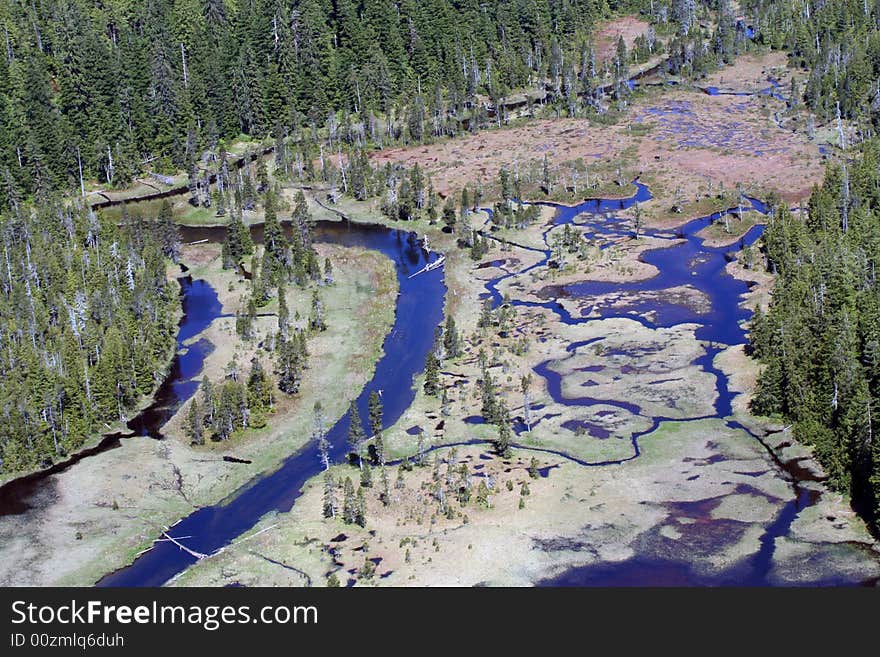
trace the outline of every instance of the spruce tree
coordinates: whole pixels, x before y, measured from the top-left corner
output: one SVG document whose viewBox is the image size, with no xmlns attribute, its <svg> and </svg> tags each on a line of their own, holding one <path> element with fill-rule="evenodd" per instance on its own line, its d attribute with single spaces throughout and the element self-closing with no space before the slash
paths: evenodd
<svg viewBox="0 0 880 657">
<path fill-rule="evenodd" d="M 366 505 L 366 501 L 363 488 L 359 486 L 357 493 L 355 504 L 355 512 L 354 523 L 362 527 L 366 526 L 367 519 L 366 518 L 367 512 Z"/>
<path fill-rule="evenodd" d="M 521 377 L 521 389 L 523 397 L 523 413 L 527 431 L 531 432 L 531 393 L 532 377 L 530 373 Z"/>
<path fill-rule="evenodd" d="M 348 441 L 350 450 L 350 454 L 354 454 L 357 458 L 358 466 L 363 467 L 361 456 L 361 447 L 366 437 L 363 428 L 358 408 L 355 401 L 351 401 L 349 408 L 349 418 Z"/>
<path fill-rule="evenodd" d="M 456 358 L 461 355 L 461 344 L 455 321 L 452 315 L 448 313 L 443 334 L 443 344 L 447 358 Z"/>
<path fill-rule="evenodd" d="M 312 294 L 311 311 L 308 322 L 310 331 L 323 331 L 327 329 L 323 305 L 323 303 L 320 299 L 317 290 L 313 290 Z"/>
<path fill-rule="evenodd" d="M 266 195 L 263 232 L 263 247 L 264 251 L 262 273 L 267 286 L 275 286 L 286 275 L 287 253 L 288 245 L 281 226 L 277 217 L 275 193 L 271 192 Z"/>
<path fill-rule="evenodd" d="M 529 475 L 532 479 L 537 479 L 539 476 L 539 465 L 538 461 L 536 457 L 532 457 L 530 463 L 528 471 Z"/>
<path fill-rule="evenodd" d="M 380 499 L 385 507 L 389 506 L 392 500 L 391 497 L 390 484 L 387 469 L 382 465 L 380 475 Z"/>
<path fill-rule="evenodd" d="M 314 416 L 312 438 L 316 441 L 319 453 L 320 460 L 325 471 L 330 468 L 330 450 L 332 446 L 327 437 L 327 432 L 325 428 L 325 419 L 322 405 L 320 401 L 316 401 L 313 410 Z"/>
<path fill-rule="evenodd" d="M 202 397 L 201 410 L 203 415 L 205 427 L 213 427 L 215 412 L 215 399 L 213 385 L 208 377 L 204 376 L 201 382 L 200 389 Z"/>
<path fill-rule="evenodd" d="M 270 381 L 259 359 L 255 357 L 251 362 L 251 368 L 248 379 L 247 386 L 247 396 L 249 408 L 253 411 L 265 411 L 270 410 L 273 404 L 273 400 Z"/>
<path fill-rule="evenodd" d="M 289 395 L 295 394 L 299 391 L 302 375 L 303 360 L 301 351 L 298 347 L 298 339 L 296 335 L 287 340 L 281 340 L 276 346 L 277 357 L 275 370 L 278 377 L 278 385 L 279 389 Z"/>
<path fill-rule="evenodd" d="M 433 352 L 429 352 L 427 356 L 425 370 L 424 390 L 426 394 L 434 396 L 438 393 L 439 387 L 439 362 Z"/>
<path fill-rule="evenodd" d="M 445 226 L 446 226 L 447 232 L 452 232 L 457 220 L 454 198 L 451 195 L 447 197 L 442 210 L 442 219 Z"/>
<path fill-rule="evenodd" d="M 198 400 L 195 396 L 190 402 L 185 424 L 185 432 L 187 436 L 193 444 L 198 445 L 204 444 L 204 421 Z"/>
<path fill-rule="evenodd" d="M 374 444 L 375 458 L 375 464 L 384 466 L 386 460 L 385 445 L 382 432 L 380 430 L 375 436 Z"/>
<path fill-rule="evenodd" d="M 337 513 L 337 504 L 335 494 L 336 485 L 332 477 L 329 472 L 325 472 L 324 479 L 323 506 L 323 517 L 328 518 L 335 517 Z"/>
<path fill-rule="evenodd" d="M 326 257 L 324 265 L 324 283 L 329 285 L 334 282 L 333 267 L 331 261 L 329 257 Z"/>
<path fill-rule="evenodd" d="M 504 458 L 509 458 L 511 455 L 511 444 L 512 436 L 509 413 L 502 399 L 498 405 L 498 415 L 497 419 L 498 431 L 498 435 L 494 445 L 497 453 Z"/>
<path fill-rule="evenodd" d="M 481 386 L 481 395 L 482 399 L 481 414 L 487 423 L 499 423 L 501 418 L 500 414 L 502 403 L 498 400 L 494 379 L 488 371 L 484 370 Z"/>
<path fill-rule="evenodd" d="M 281 340 L 288 340 L 290 337 L 290 313 L 287 301 L 287 287 L 282 283 L 277 287 L 278 301 L 278 317 L 277 321 L 278 331 L 278 338 Z"/>
<path fill-rule="evenodd" d="M 353 482 L 350 477 L 346 477 L 343 488 L 343 521 L 347 524 L 353 524 L 356 522 L 358 511 Z"/>
<path fill-rule="evenodd" d="M 377 390 L 372 390 L 369 396 L 369 419 L 371 435 L 375 436 L 379 434 L 383 427 L 383 407 L 381 397 Z"/>
<path fill-rule="evenodd" d="M 483 303 L 481 309 L 481 313 L 478 320 L 478 327 L 484 329 L 489 328 L 493 323 L 493 311 L 491 298 L 487 298 Z"/>
</svg>

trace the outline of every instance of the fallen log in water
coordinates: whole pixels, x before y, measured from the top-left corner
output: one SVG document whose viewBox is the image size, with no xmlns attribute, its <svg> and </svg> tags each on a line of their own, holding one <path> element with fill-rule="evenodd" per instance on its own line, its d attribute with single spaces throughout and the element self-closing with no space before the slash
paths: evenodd
<svg viewBox="0 0 880 657">
<path fill-rule="evenodd" d="M 445 255 L 441 255 L 437 260 L 427 265 L 420 270 L 409 276 L 410 279 L 422 273 L 428 272 L 432 270 L 442 266 L 445 260 Z"/>
<path fill-rule="evenodd" d="M 186 546 L 173 537 L 171 537 L 166 531 L 162 534 L 180 549 L 186 552 L 192 556 L 199 560 L 206 558 L 208 555 L 191 549 Z"/>
</svg>

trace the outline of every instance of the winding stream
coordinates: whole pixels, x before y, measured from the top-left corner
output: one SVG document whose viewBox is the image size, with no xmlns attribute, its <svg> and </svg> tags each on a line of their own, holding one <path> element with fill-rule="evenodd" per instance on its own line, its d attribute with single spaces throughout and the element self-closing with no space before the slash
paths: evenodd
<svg viewBox="0 0 880 657">
<path fill-rule="evenodd" d="M 315 231 L 316 240 L 377 250 L 390 258 L 395 265 L 399 286 L 394 326 L 383 343 L 384 354 L 377 364 L 374 374 L 356 401 L 362 417 L 368 417 L 368 397 L 374 389 L 382 392 L 385 426 L 393 425 L 414 399 L 413 377 L 423 369 L 425 358 L 433 342 L 434 328 L 441 323 L 445 289 L 441 268 L 408 278 L 438 256 L 424 251 L 412 233 L 373 225 L 320 222 Z M 209 555 L 255 525 L 263 515 L 272 511 L 288 511 L 300 494 L 303 484 L 321 470 L 316 443 L 309 443 L 304 448 L 287 458 L 279 469 L 256 478 L 231 495 L 223 503 L 199 509 L 176 524 L 174 528 L 175 534 L 193 536 L 187 542 L 187 548 Z M 98 586 L 159 586 L 194 563 L 197 558 L 168 542 L 160 542 L 128 566 L 103 578 Z M 332 459 L 341 460 L 347 452 L 346 436 L 350 419 L 346 413 L 328 432 Z M 188 241 L 222 238 L 222 229 L 184 229 L 184 239 Z"/>
<path fill-rule="evenodd" d="M 663 421 L 690 421 L 709 418 L 730 418 L 734 394 L 728 388 L 726 375 L 714 365 L 714 359 L 725 347 L 747 343 L 743 322 L 751 317 L 751 311 L 739 306 L 750 285 L 727 274 L 725 267 L 733 258 L 731 254 L 755 243 L 764 232 L 764 225 L 754 225 L 731 245 L 711 247 L 697 233 L 726 215 L 738 212 L 740 208 L 732 208 L 690 221 L 675 230 L 646 229 L 640 232 L 647 237 L 677 241 L 674 245 L 644 251 L 639 259 L 658 268 L 658 274 L 648 279 L 626 283 L 584 281 L 550 288 L 547 303 L 509 299 L 513 307 L 542 307 L 554 312 L 565 325 L 625 317 L 653 329 L 691 323 L 700 325 L 694 336 L 704 342 L 705 353 L 691 363 L 714 377 L 717 392 L 713 415 L 684 420 L 644 414 L 639 406 L 624 400 L 565 397 L 562 393 L 562 376 L 550 368 L 554 360 L 545 361 L 532 369 L 546 381 L 548 393 L 555 403 L 572 407 L 611 406 L 650 419 L 650 428 L 631 434 L 632 455 L 617 459 L 587 462 L 548 450 L 584 466 L 606 466 L 636 459 L 640 456 L 639 438 L 655 431 Z M 803 484 L 812 478 L 796 464 L 783 464 L 763 439 L 735 420 L 726 421 L 728 427 L 746 432 L 765 449 L 779 476 L 790 482 L 793 497 L 785 503 L 766 527 L 757 552 L 723 572 L 709 575 L 695 571 L 689 564 L 642 554 L 621 563 L 575 567 L 538 583 L 549 586 L 655 586 L 678 585 L 701 586 L 770 586 L 776 539 L 787 535 L 799 513 L 819 500 L 821 494 Z M 575 206 L 559 206 L 542 239 L 547 246 L 550 232 L 560 225 L 577 224 L 585 237 L 604 250 L 616 242 L 633 236 L 629 222 L 613 215 L 652 198 L 648 187 L 635 180 L 636 194 L 626 199 L 592 199 Z M 628 306 L 623 310 L 593 305 L 590 318 L 576 318 L 558 302 L 559 297 L 592 298 L 611 293 L 630 292 L 660 292 L 683 286 L 695 288 L 709 300 L 709 310 L 698 312 L 688 306 L 677 304 L 661 295 Z M 519 246 L 544 253 L 538 262 L 519 271 L 509 272 L 490 281 L 485 286 L 496 308 L 503 302 L 497 285 L 506 279 L 521 276 L 550 262 L 552 251 Z M 743 209 L 767 215 L 772 209 L 756 198 L 744 197 Z M 826 585 L 874 584 L 841 576 L 811 583 Z M 602 338 L 569 344 L 568 353 Z M 708 520 L 711 509 L 705 508 L 700 515 Z M 484 228 L 481 234 L 497 240 Z"/>
<path fill-rule="evenodd" d="M 700 325 L 695 336 L 704 343 L 705 353 L 692 363 L 715 377 L 717 394 L 712 417 L 729 418 L 733 394 L 728 390 L 726 376 L 712 364 L 716 354 L 728 345 L 742 344 L 746 338 L 741 323 L 750 313 L 739 305 L 749 286 L 724 272 L 730 253 L 758 240 L 764 227 L 754 225 L 734 246 L 707 247 L 697 233 L 730 210 L 691 221 L 674 231 L 644 230 L 643 235 L 669 241 L 671 246 L 647 251 L 641 257 L 660 272 L 651 279 L 629 283 L 581 282 L 549 289 L 546 302 L 511 300 L 514 306 L 547 308 L 568 325 L 622 316 L 654 329 L 688 322 Z M 384 342 L 384 354 L 357 401 L 362 417 L 367 417 L 367 400 L 372 390 L 382 390 L 385 426 L 393 425 L 414 400 L 413 377 L 421 372 L 437 326 L 442 321 L 445 286 L 441 268 L 408 278 L 438 256 L 424 251 L 412 233 L 380 226 L 341 222 L 319 222 L 316 231 L 316 240 L 377 250 L 393 260 L 400 288 L 393 327 Z M 776 538 L 787 535 L 799 512 L 817 501 L 819 495 L 801 483 L 802 472 L 788 471 L 766 448 L 780 475 L 791 483 L 792 495 L 767 525 L 758 551 L 735 565 L 731 570 L 712 576 L 697 573 L 685 562 L 638 556 L 624 563 L 574 568 L 539 584 L 552 585 L 768 585 Z M 201 508 L 174 525 L 174 534 L 188 536 L 187 548 L 209 555 L 243 534 L 271 511 L 289 511 L 306 481 L 321 471 L 316 445 L 311 443 L 286 459 L 278 470 L 257 477 L 217 505 Z M 181 276 L 184 313 L 177 342 L 180 350 L 153 404 L 129 422 L 130 434 L 162 438 L 160 428 L 196 390 L 204 359 L 213 346 L 205 340 L 186 345 L 222 312 L 215 292 L 206 282 Z M 575 207 L 558 206 L 552 223 L 544 233 L 544 243 L 555 226 L 574 224 L 603 249 L 631 234 L 629 224 L 614 214 L 652 197 L 647 187 L 635 180 L 636 194 L 625 199 L 587 201 Z M 156 542 L 153 549 L 137 558 L 132 564 L 102 578 L 99 586 L 157 586 L 194 564 L 197 558 L 168 542 Z M 592 297 L 612 292 L 658 292 L 685 285 L 698 289 L 708 300 L 709 311 L 699 312 L 657 296 L 621 310 L 605 306 L 589 317 L 575 317 L 558 302 L 559 297 Z M 23 512 L 40 481 L 70 466 L 71 462 L 0 487 L 0 515 Z M 533 369 L 546 380 L 549 394 L 555 403 L 585 407 L 602 404 L 642 415 L 640 406 L 626 400 L 572 399 L 562 396 L 560 375 L 553 371 L 548 360 Z M 632 454 L 616 460 L 588 462 L 556 451 L 525 446 L 520 447 L 560 456 L 587 468 L 608 465 L 639 458 L 639 439 L 670 418 L 648 416 L 650 427 L 631 436 Z M 503 302 L 497 285 L 548 263 L 552 251 L 514 245 L 542 253 L 540 262 L 516 271 L 508 271 L 486 283 L 486 289 L 496 307 Z M 341 460 L 347 451 L 346 436 L 349 420 L 346 414 L 329 431 L 333 460 Z M 223 228 L 182 228 L 184 241 L 222 240 Z M 118 434 L 72 462 L 118 443 Z M 749 208 L 766 214 L 769 209 L 756 199 L 748 199 Z M 837 579 L 827 584 L 857 584 L 855 580 Z M 568 345 L 569 353 L 590 341 Z M 728 427 L 748 430 L 729 420 Z M 260 227 L 254 228 L 255 238 L 260 240 Z M 458 444 L 480 444 L 465 440 Z"/>
<path fill-rule="evenodd" d="M 162 437 L 160 429 L 194 393 L 199 384 L 197 377 L 202 371 L 204 360 L 213 350 L 213 345 L 203 338 L 191 344 L 186 344 L 210 325 L 220 314 L 222 307 L 215 291 L 206 281 L 192 278 L 182 266 L 182 274 L 177 280 L 180 285 L 183 315 L 180 321 L 173 359 L 166 377 L 156 391 L 150 404 L 126 423 L 127 430 L 107 434 L 95 445 L 79 450 L 48 468 L 12 480 L 0 486 L 0 516 L 20 514 L 40 503 L 39 494 L 53 476 L 60 474 L 84 459 L 118 447 L 121 439 L 136 436 Z"/>
</svg>

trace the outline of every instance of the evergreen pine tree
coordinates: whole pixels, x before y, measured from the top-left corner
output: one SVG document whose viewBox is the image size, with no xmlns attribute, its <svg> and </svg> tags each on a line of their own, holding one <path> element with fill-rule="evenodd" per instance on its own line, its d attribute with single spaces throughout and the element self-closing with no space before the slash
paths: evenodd
<svg viewBox="0 0 880 657">
<path fill-rule="evenodd" d="M 301 381 L 303 361 L 301 351 L 298 347 L 298 339 L 295 334 L 288 340 L 281 340 L 276 346 L 277 361 L 275 370 L 278 375 L 278 385 L 279 389 L 289 395 L 297 394 Z"/>
<path fill-rule="evenodd" d="M 323 508 L 323 517 L 328 518 L 335 517 L 337 513 L 337 504 L 335 494 L 336 485 L 332 477 L 329 472 L 325 472 L 324 477 Z"/>
<path fill-rule="evenodd" d="M 426 360 L 425 373 L 424 390 L 426 394 L 434 396 L 438 393 L 439 387 L 439 362 L 433 352 L 429 352 Z"/>
<path fill-rule="evenodd" d="M 317 443 L 320 459 L 325 472 L 330 466 L 330 450 L 332 446 L 327 437 L 327 432 L 325 428 L 325 419 L 322 405 L 320 401 L 316 401 L 313 410 L 314 416 L 312 437 Z"/>
<path fill-rule="evenodd" d="M 353 524 L 356 522 L 358 511 L 353 482 L 350 477 L 346 477 L 343 489 L 343 521 L 347 524 Z"/>
<path fill-rule="evenodd" d="M 349 418 L 348 441 L 350 450 L 350 454 L 354 454 L 357 458 L 359 466 L 363 467 L 362 459 L 360 454 L 362 445 L 366 437 L 363 428 L 356 402 L 352 401 L 349 407 Z"/>
<path fill-rule="evenodd" d="M 313 290 L 312 295 L 311 312 L 309 316 L 309 331 L 323 331 L 327 329 L 326 321 L 325 321 L 323 304 L 318 295 L 317 290 Z"/>
<path fill-rule="evenodd" d="M 537 479 L 539 476 L 539 464 L 536 458 L 532 456 L 530 463 L 528 473 L 529 471 L 529 476 L 533 479 Z"/>
<path fill-rule="evenodd" d="M 500 414 L 502 403 L 498 400 L 494 380 L 490 373 L 484 369 L 481 387 L 482 404 L 481 413 L 487 423 L 499 423 L 501 418 Z"/>
<path fill-rule="evenodd" d="M 383 407 L 381 397 L 377 390 L 372 390 L 369 396 L 369 419 L 371 435 L 375 436 L 379 434 L 383 427 Z"/>
<path fill-rule="evenodd" d="M 495 442 L 495 446 L 496 452 L 504 458 L 509 458 L 511 454 L 511 442 L 512 436 L 509 413 L 502 399 L 498 404 L 498 415 L 497 419 L 498 431 L 498 436 Z"/>
<path fill-rule="evenodd" d="M 390 484 L 387 470 L 384 465 L 381 467 L 380 478 L 380 499 L 385 507 L 389 506 L 392 500 L 391 497 Z"/>
<path fill-rule="evenodd" d="M 460 338 L 457 330 L 455 321 L 452 315 L 448 313 L 443 334 L 443 344 L 447 358 L 456 358 L 461 355 L 461 347 Z"/>
<path fill-rule="evenodd" d="M 187 436 L 193 444 L 200 445 L 204 444 L 204 423 L 198 399 L 195 396 L 190 402 L 185 424 L 185 432 Z"/>
<path fill-rule="evenodd" d="M 253 411 L 265 411 L 270 410 L 273 404 L 273 400 L 270 381 L 259 359 L 255 357 L 251 362 L 251 368 L 248 379 L 247 386 L 247 396 L 249 408 Z"/>
<path fill-rule="evenodd" d="M 366 527 L 366 501 L 363 488 L 359 486 L 357 493 L 355 504 L 355 512 L 354 523 L 362 527 Z"/>
</svg>

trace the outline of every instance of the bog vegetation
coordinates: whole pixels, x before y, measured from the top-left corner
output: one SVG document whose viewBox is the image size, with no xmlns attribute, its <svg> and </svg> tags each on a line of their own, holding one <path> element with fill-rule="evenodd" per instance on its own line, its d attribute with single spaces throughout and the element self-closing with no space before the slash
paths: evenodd
<svg viewBox="0 0 880 657">
<path fill-rule="evenodd" d="M 772 218 L 765 241 L 765 263 L 778 277 L 770 311 L 755 318 L 751 337 L 755 354 L 767 364 L 753 404 L 756 411 L 790 417 L 798 438 L 813 445 L 836 486 L 854 492 L 871 514 L 880 499 L 880 447 L 874 438 L 880 381 L 878 317 L 878 147 L 874 138 L 880 121 L 880 2 L 861 0 L 520 0 L 253 0 L 37 0 L 0 6 L 0 237 L 3 251 L 0 266 L 0 471 L 6 474 L 52 462 L 129 413 L 162 379 L 174 346 L 179 290 L 168 269 L 179 249 L 170 206 L 154 217 L 123 216 L 118 224 L 89 209 L 83 198 L 93 191 L 125 190 L 137 181 L 162 189 L 171 183 L 188 185 L 191 205 L 209 208 L 229 226 L 223 253 L 225 267 L 247 266 L 254 278 L 235 327 L 248 340 L 257 309 L 274 296 L 280 300 L 272 363 L 235 364 L 226 380 L 205 384 L 188 422 L 193 440 L 224 436 L 271 410 L 274 394 L 295 394 L 307 351 L 305 333 L 322 329 L 321 300 L 316 294 L 304 334 L 283 319 L 285 290 L 332 279 L 332 268 L 315 257 L 304 199 L 294 202 L 291 239 L 281 231 L 279 182 L 318 182 L 330 197 L 381 198 L 381 210 L 394 221 L 422 218 L 443 224 L 476 259 L 485 254 L 485 241 L 468 226 L 468 207 L 494 204 L 496 225 L 519 228 L 534 220 L 533 211 L 521 205 L 516 169 L 499 171 L 497 187 L 460 190 L 443 200 L 423 171 L 370 167 L 368 151 L 396 144 L 421 143 L 503 124 L 519 113 L 612 121 L 623 115 L 633 90 L 627 80 L 640 66 L 659 65 L 661 73 L 696 79 L 753 48 L 785 49 L 798 73 L 788 95 L 835 129 L 838 158 L 802 215 L 779 209 Z M 631 44 L 619 38 L 610 56 L 597 56 L 594 27 L 606 17 L 638 13 L 650 27 Z M 254 209 L 265 215 L 266 248 L 254 249 L 243 216 Z M 498 422 L 507 409 L 493 405 L 489 390 L 485 413 Z M 428 393 L 437 393 L 432 378 L 439 362 L 428 362 Z"/>
</svg>

